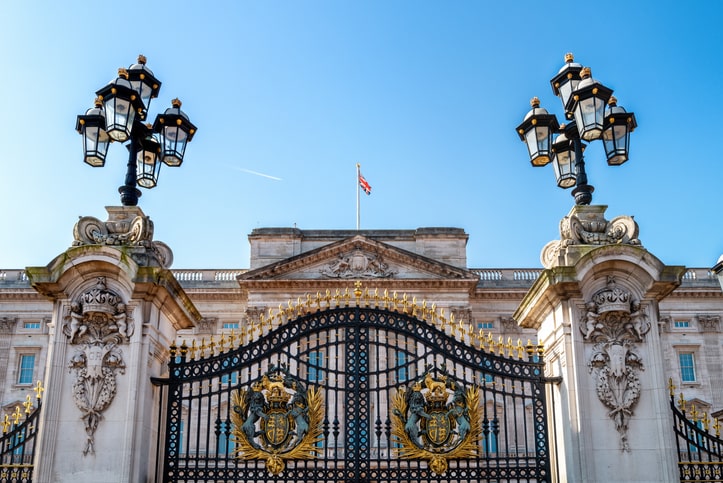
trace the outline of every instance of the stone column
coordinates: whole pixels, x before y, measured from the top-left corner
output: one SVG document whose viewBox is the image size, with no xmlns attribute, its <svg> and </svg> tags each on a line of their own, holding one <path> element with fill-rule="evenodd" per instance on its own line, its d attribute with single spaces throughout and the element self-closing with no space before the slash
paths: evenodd
<svg viewBox="0 0 723 483">
<path fill-rule="evenodd" d="M 27 269 L 32 286 L 54 301 L 44 385 L 46 389 L 39 427 L 40 432 L 34 461 L 36 480 L 40 482 L 135 482 L 150 481 L 154 470 L 156 420 L 158 413 L 158 393 L 151 384 L 150 378 L 164 375 L 170 345 L 178 329 L 193 327 L 200 315 L 169 270 L 172 254 L 167 245 L 152 240 L 153 224 L 137 207 L 108 207 L 109 220 L 105 222 L 89 217 L 81 218 L 74 230 L 74 246 L 56 258 L 46 267 Z"/>
<path fill-rule="evenodd" d="M 546 245 L 541 257 L 546 269 L 528 293 L 514 316 L 523 327 L 538 329 L 539 341 L 546 346 L 547 376 L 560 378 L 561 382 L 551 387 L 550 420 L 556 422 L 555 429 L 551 429 L 552 451 L 558 463 L 552 465 L 561 482 L 636 483 L 678 481 L 677 459 L 661 345 L 658 330 L 658 302 L 678 287 L 685 267 L 668 267 L 642 247 L 638 238 L 638 227 L 632 217 L 618 217 L 609 222 L 604 218 L 605 206 L 577 206 L 561 221 L 561 239 Z"/>
</svg>

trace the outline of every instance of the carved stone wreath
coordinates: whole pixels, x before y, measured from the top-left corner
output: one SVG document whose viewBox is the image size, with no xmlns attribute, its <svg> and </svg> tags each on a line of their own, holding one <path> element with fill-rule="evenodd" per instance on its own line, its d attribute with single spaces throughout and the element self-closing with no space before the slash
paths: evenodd
<svg viewBox="0 0 723 483">
<path fill-rule="evenodd" d="M 597 397 L 609 410 L 608 415 L 613 421 L 620 436 L 621 451 L 630 451 L 627 437 L 628 423 L 634 408 L 639 400 L 641 391 L 638 373 L 644 369 L 641 358 L 636 351 L 636 343 L 643 341 L 645 335 L 650 329 L 650 323 L 645 311 L 626 289 L 617 286 L 613 277 L 609 277 L 606 288 L 595 293 L 581 315 L 579 327 L 585 341 L 593 343 L 592 354 L 588 364 L 589 371 L 594 374 Z"/>
<path fill-rule="evenodd" d="M 107 288 L 105 277 L 98 277 L 95 286 L 84 293 L 69 307 L 62 330 L 70 344 L 78 347 L 68 364 L 69 369 L 76 374 L 72 392 L 75 403 L 82 413 L 86 434 L 86 443 L 83 454 L 94 454 L 94 436 L 103 413 L 111 403 L 116 393 L 116 373 L 124 373 L 125 365 L 120 345 L 128 342 L 134 331 L 134 324 L 120 296 Z"/>
</svg>

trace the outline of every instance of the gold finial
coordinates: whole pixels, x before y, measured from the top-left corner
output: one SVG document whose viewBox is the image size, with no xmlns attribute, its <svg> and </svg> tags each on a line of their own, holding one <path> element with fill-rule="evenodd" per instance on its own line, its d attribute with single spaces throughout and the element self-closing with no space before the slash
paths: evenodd
<svg viewBox="0 0 723 483">
<path fill-rule="evenodd" d="M 609 100 L 608 101 L 608 105 L 614 107 L 617 105 L 617 100 L 615 96 L 611 96 Z"/>
<path fill-rule="evenodd" d="M 530 104 L 532 108 L 539 108 L 540 104 L 540 99 L 536 96 L 532 98 L 531 97 Z"/>
<path fill-rule="evenodd" d="M 682 392 L 681 392 L 679 396 L 678 405 L 682 412 L 685 414 L 686 410 L 686 401 Z"/>
<path fill-rule="evenodd" d="M 22 404 L 25 408 L 25 414 L 30 414 L 32 410 L 33 406 L 31 399 L 31 395 L 30 397 L 29 393 L 26 397 L 26 401 Z"/>
<path fill-rule="evenodd" d="M 7 414 L 5 414 L 4 420 L 2 424 L 3 428 L 3 433 L 7 433 L 11 424 L 10 422 L 9 415 Z"/>
<path fill-rule="evenodd" d="M 517 354 L 517 358 L 521 360 L 525 351 L 525 347 L 522 344 L 521 339 L 518 338 L 516 348 Z"/>
<path fill-rule="evenodd" d="M 564 59 L 566 63 L 571 63 L 574 61 L 574 57 L 573 53 L 569 52 L 565 54 Z"/>
<path fill-rule="evenodd" d="M 14 425 L 18 425 L 22 414 L 20 410 L 20 406 L 16 404 L 14 413 L 12 415 Z"/>
<path fill-rule="evenodd" d="M 128 78 L 128 73 L 126 68 L 122 67 L 121 67 L 119 68 L 118 69 L 118 77 L 121 77 L 127 80 Z"/>
<path fill-rule="evenodd" d="M 363 292 L 362 291 L 362 282 L 357 280 L 354 284 L 354 294 L 357 299 L 359 299 L 361 296 Z"/>
<path fill-rule="evenodd" d="M 192 341 L 192 346 L 191 344 L 190 351 L 191 359 L 195 359 L 196 357 L 196 352 L 198 348 L 197 349 L 196 341 L 194 338 Z"/>
<path fill-rule="evenodd" d="M 692 404 L 691 407 L 691 417 L 694 421 L 698 419 L 699 414 L 697 410 L 696 409 L 695 404 Z"/>
<path fill-rule="evenodd" d="M 669 378 L 669 384 L 668 386 L 669 390 L 669 394 L 671 398 L 674 397 L 674 393 L 676 388 L 673 382 L 672 378 Z"/>
<path fill-rule="evenodd" d="M 142 65 L 145 65 L 147 61 L 147 59 L 143 54 L 139 54 L 137 60 L 138 63 Z"/>
<path fill-rule="evenodd" d="M 537 355 L 541 358 L 544 354 L 545 349 L 543 344 L 538 344 L 537 347 Z"/>
<path fill-rule="evenodd" d="M 43 392 L 45 391 L 45 389 L 42 385 L 42 381 L 38 380 L 34 389 L 33 390 L 36 394 L 36 399 L 40 400 Z"/>
<path fill-rule="evenodd" d="M 588 77 L 591 77 L 591 69 L 588 67 L 583 67 L 580 73 L 581 78 L 584 79 Z"/>
<path fill-rule="evenodd" d="M 97 96 L 94 101 L 94 106 L 97 108 L 101 108 L 103 104 L 102 105 L 102 101 L 103 101 L 101 96 Z"/>
<path fill-rule="evenodd" d="M 718 438 L 720 438 L 720 427 L 719 420 L 716 418 L 714 418 L 713 426 L 712 426 L 715 432 L 715 436 Z"/>
<path fill-rule="evenodd" d="M 709 432 L 709 428 L 710 420 L 709 420 L 707 412 L 704 412 L 703 415 L 703 422 L 704 428 L 706 432 Z"/>
</svg>

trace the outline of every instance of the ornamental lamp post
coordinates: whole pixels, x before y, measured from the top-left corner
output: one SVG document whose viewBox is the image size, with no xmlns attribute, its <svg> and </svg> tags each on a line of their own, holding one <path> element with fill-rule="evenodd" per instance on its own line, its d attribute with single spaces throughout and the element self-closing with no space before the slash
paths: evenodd
<svg viewBox="0 0 723 483">
<path fill-rule="evenodd" d="M 191 141 L 197 128 L 180 109 L 181 103 L 177 98 L 172 101 L 172 108 L 157 116 L 153 124 L 144 123 L 152 99 L 158 96 L 161 83 L 146 66 L 146 58 L 140 55 L 137 63 L 127 69 L 120 68 L 116 79 L 97 91 L 95 107 L 78 116 L 76 130 L 83 136 L 84 161 L 94 167 L 103 167 L 109 144 L 113 142 L 127 143 L 129 154 L 125 182 L 119 189 L 122 206 L 136 206 L 141 195 L 136 185 L 149 189 L 157 185 L 161 162 L 173 168 L 182 164 L 187 142 Z"/>
<path fill-rule="evenodd" d="M 587 205 L 591 204 L 594 187 L 588 184 L 583 154 L 585 141 L 603 140 L 608 164 L 612 166 L 620 165 L 628 160 L 630 134 L 637 126 L 634 114 L 626 112 L 612 95 L 613 91 L 593 78 L 590 69 L 574 62 L 573 54 L 568 53 L 565 57 L 565 64 L 550 81 L 553 92 L 561 100 L 565 113 L 565 118 L 571 120 L 568 124 L 558 125 L 556 117 L 540 107 L 539 99 L 535 98 L 531 101 L 532 109 L 517 128 L 520 139 L 526 143 L 532 164 L 536 167 L 543 166 L 552 161 L 558 186 L 564 189 L 575 187 L 572 192 L 576 205 Z M 550 129 L 549 136 L 542 138 L 543 127 Z M 557 134 L 553 141 L 553 134 Z"/>
</svg>

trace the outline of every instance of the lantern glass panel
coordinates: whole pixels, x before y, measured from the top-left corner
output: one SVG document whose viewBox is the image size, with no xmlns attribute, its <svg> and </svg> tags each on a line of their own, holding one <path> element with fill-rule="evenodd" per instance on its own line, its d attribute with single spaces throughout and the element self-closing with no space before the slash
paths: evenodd
<svg viewBox="0 0 723 483">
<path fill-rule="evenodd" d="M 607 161 L 609 165 L 619 165 L 628 160 L 629 142 L 629 134 L 627 124 L 614 124 L 608 126 L 603 133 L 603 137 L 604 145 L 607 157 Z"/>
<path fill-rule="evenodd" d="M 580 137 L 588 141 L 599 139 L 602 133 L 605 103 L 600 99 L 593 96 L 588 98 L 579 100 L 576 104 L 574 113 L 577 126 L 580 133 Z"/>
<path fill-rule="evenodd" d="M 106 130 L 109 136 L 115 141 L 124 142 L 130 137 L 131 128 L 135 117 L 135 113 L 129 100 L 121 99 L 115 96 L 108 99 L 104 102 L 105 115 L 106 119 Z"/>
<path fill-rule="evenodd" d="M 103 167 L 110 139 L 106 131 L 99 126 L 86 126 L 83 131 L 84 153 L 84 161 L 88 164 L 94 167 Z"/>
<path fill-rule="evenodd" d="M 570 97 L 572 92 L 577 89 L 580 79 L 572 79 L 559 85 L 558 89 L 560 98 L 562 102 L 563 108 L 566 106 Z"/>
<path fill-rule="evenodd" d="M 179 126 L 165 126 L 161 132 L 162 142 L 162 161 L 169 166 L 174 167 L 180 166 L 182 163 L 188 136 L 184 129 Z"/>
<path fill-rule="evenodd" d="M 157 155 L 151 149 L 142 149 L 137 152 L 136 159 L 138 175 L 137 176 L 137 181 L 140 186 L 146 188 L 152 188 L 156 186 L 159 172 L 160 170 L 160 163 L 157 162 Z"/>
<path fill-rule="evenodd" d="M 557 184 L 561 188 L 570 188 L 576 184 L 575 154 L 573 150 L 567 150 L 556 153 L 553 159 L 553 163 Z"/>
<path fill-rule="evenodd" d="M 135 80 L 129 81 L 133 89 L 138 92 L 143 103 L 145 110 L 149 109 L 151 98 L 153 91 L 152 86 L 148 84 L 139 78 Z"/>
<path fill-rule="evenodd" d="M 551 138 L 551 131 L 548 125 L 538 125 L 526 132 L 525 135 L 525 141 L 527 145 L 532 164 L 536 166 L 544 166 L 550 162 L 550 155 L 549 150 Z"/>
</svg>

